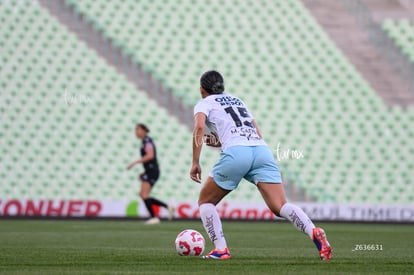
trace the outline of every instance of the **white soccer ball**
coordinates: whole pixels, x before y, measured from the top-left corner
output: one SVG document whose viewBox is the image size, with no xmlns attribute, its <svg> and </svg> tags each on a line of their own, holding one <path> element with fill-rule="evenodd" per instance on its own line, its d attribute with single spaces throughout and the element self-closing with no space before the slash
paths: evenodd
<svg viewBox="0 0 414 275">
<path fill-rule="evenodd" d="M 175 244 L 177 253 L 182 256 L 198 256 L 202 254 L 204 250 L 205 246 L 205 242 L 204 238 L 198 231 L 191 229 L 186 229 L 179 233 L 177 237 L 176 236 Z"/>
</svg>

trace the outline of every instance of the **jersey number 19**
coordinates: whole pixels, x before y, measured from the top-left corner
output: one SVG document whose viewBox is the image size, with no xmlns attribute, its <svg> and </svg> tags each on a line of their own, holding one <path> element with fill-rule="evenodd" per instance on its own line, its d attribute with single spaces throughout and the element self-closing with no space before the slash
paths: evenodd
<svg viewBox="0 0 414 275">
<path fill-rule="evenodd" d="M 248 118 L 249 116 L 246 108 L 241 107 L 237 107 L 237 108 L 239 115 L 238 115 L 233 107 L 228 107 L 224 109 L 231 117 L 235 123 L 236 127 L 241 127 L 244 125 L 249 127 L 254 128 L 253 124 L 249 121 L 247 120 L 241 121 L 240 117 L 244 118 Z"/>
</svg>

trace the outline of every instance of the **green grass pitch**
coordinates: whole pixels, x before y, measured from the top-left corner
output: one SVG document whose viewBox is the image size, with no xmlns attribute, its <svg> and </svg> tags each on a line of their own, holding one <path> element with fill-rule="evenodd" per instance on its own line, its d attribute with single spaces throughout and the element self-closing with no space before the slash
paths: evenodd
<svg viewBox="0 0 414 275">
<path fill-rule="evenodd" d="M 283 222 L 246 222 L 224 221 L 223 226 L 233 258 L 227 261 L 203 260 L 197 257 L 183 257 L 176 254 L 174 246 L 175 237 L 183 229 L 191 228 L 200 231 L 206 239 L 206 252 L 213 248 L 199 221 L 166 221 L 154 226 L 145 226 L 142 221 L 117 221 L 100 220 L 96 221 L 78 220 L 1 220 L 0 225 L 0 274 L 7 274 L 293 274 L 322 274 L 326 273 L 349 274 L 369 274 L 373 273 L 392 274 L 414 274 L 414 225 L 376 224 L 347 224 L 329 223 L 317 224 L 324 228 L 334 249 L 332 260 L 328 263 L 320 261 L 315 247 L 308 237 L 295 229 L 291 224 Z M 373 245 L 379 250 L 362 250 L 352 251 L 359 245 Z"/>
</svg>

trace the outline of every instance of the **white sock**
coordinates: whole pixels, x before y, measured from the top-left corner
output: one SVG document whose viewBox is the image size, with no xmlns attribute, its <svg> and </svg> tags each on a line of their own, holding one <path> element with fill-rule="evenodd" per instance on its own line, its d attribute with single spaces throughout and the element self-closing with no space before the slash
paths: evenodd
<svg viewBox="0 0 414 275">
<path fill-rule="evenodd" d="M 280 215 L 288 220 L 299 230 L 306 234 L 311 238 L 312 238 L 312 231 L 315 227 L 313 223 L 304 211 L 299 207 L 293 204 L 289 203 L 285 203 L 281 208 L 280 211 Z"/>
<path fill-rule="evenodd" d="M 214 204 L 208 203 L 199 205 L 199 209 L 200 215 L 204 228 L 210 239 L 214 244 L 216 249 L 221 250 L 225 249 L 227 246 L 222 229 L 222 225 L 220 217 Z"/>
</svg>

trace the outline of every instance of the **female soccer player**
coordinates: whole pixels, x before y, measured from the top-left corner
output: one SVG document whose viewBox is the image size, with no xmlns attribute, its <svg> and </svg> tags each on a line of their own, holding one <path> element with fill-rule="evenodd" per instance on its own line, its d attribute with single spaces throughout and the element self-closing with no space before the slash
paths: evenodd
<svg viewBox="0 0 414 275">
<path fill-rule="evenodd" d="M 156 153 L 156 148 L 154 143 L 152 139 L 148 136 L 149 130 L 147 126 L 143 124 L 137 124 L 135 130 L 136 137 L 142 140 L 142 146 L 140 150 L 142 158 L 135 161 L 128 165 L 127 169 L 129 170 L 137 164 L 142 163 L 145 171 L 139 177 L 142 183 L 141 184 L 140 197 L 144 202 L 149 213 L 151 217 L 145 223 L 151 225 L 160 223 L 159 218 L 155 216 L 152 205 L 157 205 L 168 209 L 169 215 L 169 219 L 171 220 L 173 216 L 174 208 L 169 206 L 165 203 L 161 201 L 154 198 L 150 197 L 150 193 L 152 189 L 159 177 L 160 173 Z"/>
<path fill-rule="evenodd" d="M 219 160 L 214 166 L 199 195 L 199 211 L 204 228 L 216 248 L 202 258 L 209 259 L 230 259 L 231 257 L 222 229 L 221 219 L 215 206 L 229 193 L 237 187 L 242 178 L 256 185 L 269 209 L 276 215 L 287 219 L 298 229 L 309 236 L 315 244 L 319 252 L 320 258 L 328 261 L 332 255 L 332 251 L 323 229 L 316 227 L 302 209 L 293 204 L 286 201 L 285 195 L 280 172 L 271 151 L 263 139 L 259 129 L 253 117 L 242 100 L 229 94 L 224 93 L 224 79 L 218 71 L 206 71 L 200 79 L 200 91 L 202 99 L 194 106 L 194 117 L 195 121 L 193 135 L 193 161 L 190 173 L 191 180 L 201 183 L 201 168 L 199 162 L 206 126 L 210 129 L 213 135 L 208 136 L 206 144 L 212 146 L 221 145 L 222 152 Z M 219 137 L 218 141 L 214 143 L 215 136 Z"/>
</svg>

